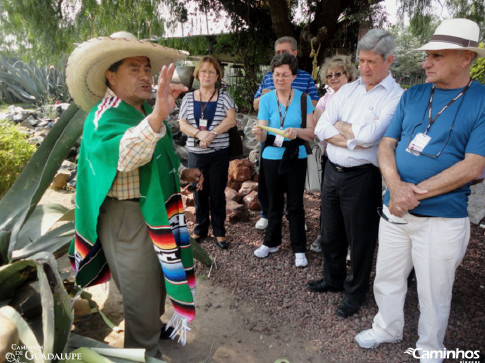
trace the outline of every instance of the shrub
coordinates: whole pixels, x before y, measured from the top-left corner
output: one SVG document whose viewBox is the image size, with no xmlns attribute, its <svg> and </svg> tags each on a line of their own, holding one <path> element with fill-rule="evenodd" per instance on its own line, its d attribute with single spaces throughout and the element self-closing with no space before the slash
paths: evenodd
<svg viewBox="0 0 485 363">
<path fill-rule="evenodd" d="M 14 182 L 25 166 L 27 162 L 36 150 L 35 146 L 28 143 L 26 135 L 15 125 L 6 121 L 0 121 L 0 199 Z"/>
</svg>

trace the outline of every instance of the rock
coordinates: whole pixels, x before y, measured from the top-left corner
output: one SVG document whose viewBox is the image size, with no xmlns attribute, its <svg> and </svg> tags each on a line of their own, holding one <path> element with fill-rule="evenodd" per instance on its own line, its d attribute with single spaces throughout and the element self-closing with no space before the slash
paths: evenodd
<svg viewBox="0 0 485 363">
<path fill-rule="evenodd" d="M 226 218 L 229 223 L 243 222 L 248 220 L 249 218 L 249 212 L 247 208 L 243 205 L 237 203 L 233 201 L 227 201 L 226 204 Z"/>
<path fill-rule="evenodd" d="M 185 208 L 185 212 L 186 220 L 191 222 L 195 223 L 195 207 L 193 206 L 189 206 Z"/>
<path fill-rule="evenodd" d="M 481 182 L 470 187 L 472 192 L 469 197 L 468 204 L 468 210 L 470 221 L 475 224 L 478 224 L 485 216 L 485 182 Z"/>
<path fill-rule="evenodd" d="M 239 190 L 241 186 L 244 181 L 251 180 L 255 172 L 255 168 L 253 164 L 247 159 L 238 159 L 232 160 L 229 164 L 228 177 L 228 181 L 227 186 L 235 190 Z"/>
<path fill-rule="evenodd" d="M 195 205 L 194 196 L 193 198 L 193 193 L 191 193 L 187 195 L 182 195 L 182 200 L 184 204 L 185 207 L 193 206 Z"/>
<path fill-rule="evenodd" d="M 241 187 L 238 192 L 242 197 L 244 197 L 251 193 L 253 191 L 257 191 L 258 187 L 258 183 L 253 181 L 245 181 L 241 186 Z"/>
<path fill-rule="evenodd" d="M 254 191 L 251 192 L 242 199 L 249 210 L 257 211 L 261 210 L 261 207 L 259 202 L 258 195 L 257 191 L 252 190 Z"/>
<path fill-rule="evenodd" d="M 179 157 L 183 165 L 187 165 L 188 155 L 188 151 L 183 147 L 174 143 L 174 149 L 176 153 Z"/>
<path fill-rule="evenodd" d="M 232 188 L 226 187 L 225 189 L 225 193 L 226 201 L 233 201 L 238 194 L 238 192 Z M 237 200 L 236 202 L 238 202 Z"/>
<path fill-rule="evenodd" d="M 52 182 L 51 185 L 52 188 L 57 190 L 60 189 L 65 189 L 71 173 L 69 170 L 64 169 L 60 169 L 57 173 Z"/>
</svg>

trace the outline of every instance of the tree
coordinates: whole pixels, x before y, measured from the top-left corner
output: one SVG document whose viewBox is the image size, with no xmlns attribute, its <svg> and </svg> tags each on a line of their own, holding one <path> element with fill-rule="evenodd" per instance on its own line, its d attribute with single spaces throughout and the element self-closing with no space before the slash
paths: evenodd
<svg viewBox="0 0 485 363">
<path fill-rule="evenodd" d="M 4 50 L 14 51 L 17 55 L 26 60 L 34 60 L 51 63 L 68 54 L 74 49 L 75 44 L 96 36 L 105 36 L 120 30 L 125 30 L 133 33 L 139 38 L 149 38 L 153 35 L 163 34 L 164 24 L 158 0 L 125 0 L 109 1 L 83 0 L 79 2 L 58 0 L 0 0 L 0 34 L 4 40 Z M 178 11 L 178 15 L 182 20 L 184 15 L 183 11 Z"/>
</svg>

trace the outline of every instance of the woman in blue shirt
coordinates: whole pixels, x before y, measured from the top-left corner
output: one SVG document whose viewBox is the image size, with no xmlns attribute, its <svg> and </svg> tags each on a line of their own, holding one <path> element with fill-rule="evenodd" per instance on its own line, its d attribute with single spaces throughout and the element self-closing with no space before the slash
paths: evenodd
<svg viewBox="0 0 485 363">
<path fill-rule="evenodd" d="M 296 57 L 288 53 L 282 53 L 274 57 L 271 62 L 271 68 L 276 89 L 263 95 L 260 100 L 258 116 L 258 124 L 275 128 L 286 131 L 284 137 L 270 132 L 266 132 L 257 126 L 253 127 L 252 132 L 265 146 L 261 157 L 264 176 L 268 191 L 269 200 L 268 225 L 263 244 L 253 253 L 260 258 L 266 258 L 268 254 L 278 251 L 281 241 L 282 218 L 284 202 L 284 192 L 287 196 L 287 208 L 290 231 L 290 238 L 292 249 L 295 254 L 295 266 L 304 268 L 308 263 L 305 255 L 306 245 L 303 198 L 306 170 L 306 154 L 304 142 L 312 140 L 315 136 L 313 131 L 315 126 L 313 115 L 314 108 L 308 95 L 303 100 L 306 104 L 306 127 L 302 126 L 302 92 L 292 88 L 291 84 L 296 77 L 298 70 L 298 63 Z"/>
</svg>

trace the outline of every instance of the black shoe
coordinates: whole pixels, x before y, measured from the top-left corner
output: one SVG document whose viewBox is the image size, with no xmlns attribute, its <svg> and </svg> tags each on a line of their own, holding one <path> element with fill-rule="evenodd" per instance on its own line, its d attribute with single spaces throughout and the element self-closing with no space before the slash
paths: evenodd
<svg viewBox="0 0 485 363">
<path fill-rule="evenodd" d="M 229 242 L 228 244 L 227 240 L 219 241 L 216 240 L 216 244 L 222 249 L 227 249 L 229 246 Z"/>
<path fill-rule="evenodd" d="M 170 328 L 166 329 L 166 324 L 164 323 L 163 322 L 160 337 L 160 339 L 167 340 L 165 339 L 170 339 L 170 335 L 173 333 L 174 329 L 173 327 L 168 327 Z"/>
<path fill-rule="evenodd" d="M 304 286 L 309 290 L 313 292 L 329 292 L 327 291 L 336 292 L 343 291 L 343 288 L 339 288 L 331 286 L 326 283 L 324 279 L 320 279 L 320 280 L 311 281 Z"/>
<path fill-rule="evenodd" d="M 339 316 L 345 318 L 349 317 L 356 313 L 357 313 L 360 308 L 361 304 L 356 300 L 353 298 L 346 296 L 342 302 L 337 308 L 336 313 Z"/>
</svg>

